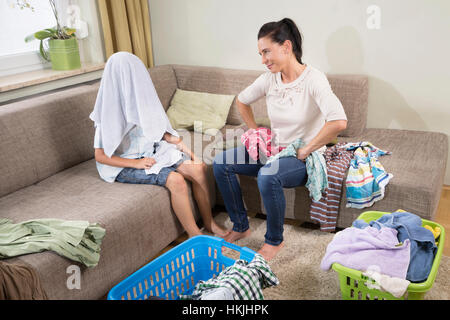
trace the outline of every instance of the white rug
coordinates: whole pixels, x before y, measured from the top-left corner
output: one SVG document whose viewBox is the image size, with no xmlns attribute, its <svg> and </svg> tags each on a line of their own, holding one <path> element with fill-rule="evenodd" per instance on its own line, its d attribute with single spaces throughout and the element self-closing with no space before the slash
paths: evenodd
<svg viewBox="0 0 450 320">
<path fill-rule="evenodd" d="M 284 247 L 274 259 L 269 262 L 269 264 L 281 283 L 277 287 L 264 289 L 264 297 L 268 300 L 334 300 L 341 299 L 341 295 L 337 273 L 333 270 L 325 271 L 320 270 L 320 264 L 328 244 L 332 239 L 334 235 L 316 230 L 285 224 L 284 229 Z M 441 262 L 435 282 L 431 290 L 426 293 L 425 299 L 450 300 L 450 257 L 443 256 Z M 235 242 L 240 246 L 244 246 L 256 251 L 263 245 L 266 228 L 266 220 L 249 216 L 250 226 L 252 233 L 250 237 Z M 227 213 L 223 212 L 214 217 L 216 221 L 221 225 L 231 230 L 232 224 Z"/>
</svg>

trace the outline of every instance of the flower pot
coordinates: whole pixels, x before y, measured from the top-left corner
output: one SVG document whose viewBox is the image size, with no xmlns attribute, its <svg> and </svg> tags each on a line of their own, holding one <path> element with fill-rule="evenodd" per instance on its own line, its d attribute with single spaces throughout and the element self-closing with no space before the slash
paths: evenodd
<svg viewBox="0 0 450 320">
<path fill-rule="evenodd" d="M 63 40 L 57 39 L 49 39 L 49 52 L 50 58 L 52 65 L 52 70 L 69 70 L 81 68 L 81 64 L 80 59 L 78 43 L 76 37 L 71 37 L 73 38 Z"/>
</svg>

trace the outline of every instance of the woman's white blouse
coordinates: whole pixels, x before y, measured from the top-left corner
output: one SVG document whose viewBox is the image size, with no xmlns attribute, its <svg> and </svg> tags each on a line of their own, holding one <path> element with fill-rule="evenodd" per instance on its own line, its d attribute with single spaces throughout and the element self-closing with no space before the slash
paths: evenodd
<svg viewBox="0 0 450 320">
<path fill-rule="evenodd" d="M 283 147 L 285 147 L 300 137 L 307 144 L 317 135 L 324 125 L 326 121 L 341 120 L 347 120 L 344 109 L 340 101 L 333 92 L 325 74 L 311 66 L 307 65 L 301 75 L 295 80 L 289 83 L 283 83 L 281 79 L 281 72 L 275 73 L 267 72 L 258 77 L 253 83 L 238 95 L 238 100 L 245 104 L 249 105 L 265 95 L 268 114 L 271 123 L 271 129 L 274 135 L 275 143 Z M 317 150 L 322 152 L 325 150 L 325 146 Z"/>
</svg>

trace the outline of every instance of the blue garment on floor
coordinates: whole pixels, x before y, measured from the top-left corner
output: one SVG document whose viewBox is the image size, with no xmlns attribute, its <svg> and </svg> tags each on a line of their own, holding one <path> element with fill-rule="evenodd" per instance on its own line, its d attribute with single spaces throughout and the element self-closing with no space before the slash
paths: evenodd
<svg viewBox="0 0 450 320">
<path fill-rule="evenodd" d="M 421 282 L 425 281 L 430 273 L 437 247 L 435 243 L 434 236 L 431 231 L 422 227 L 422 221 L 420 217 L 414 214 L 407 212 L 396 212 L 384 215 L 377 220 L 371 221 L 368 223 L 362 220 L 355 220 L 352 226 L 362 229 L 368 226 L 374 227 L 380 229 L 383 227 L 388 227 L 396 229 L 398 232 L 397 236 L 399 241 L 403 243 L 406 239 L 410 239 L 410 262 L 407 274 L 406 279 L 412 282 Z"/>
</svg>

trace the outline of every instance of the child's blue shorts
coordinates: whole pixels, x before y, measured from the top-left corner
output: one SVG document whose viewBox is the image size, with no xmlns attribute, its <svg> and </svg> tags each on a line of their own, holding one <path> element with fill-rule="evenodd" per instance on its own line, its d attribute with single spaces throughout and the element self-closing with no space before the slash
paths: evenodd
<svg viewBox="0 0 450 320">
<path fill-rule="evenodd" d="M 173 165 L 169 167 L 162 168 L 158 174 L 146 174 L 145 169 L 125 168 L 122 170 L 116 178 L 117 182 L 125 183 L 138 184 L 147 184 L 154 185 L 165 186 L 168 177 L 171 172 L 176 170 L 183 162 L 191 158 L 183 152 L 183 158 Z"/>
</svg>

